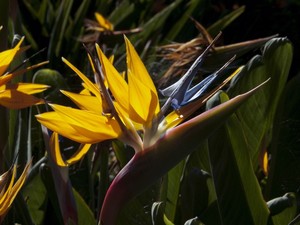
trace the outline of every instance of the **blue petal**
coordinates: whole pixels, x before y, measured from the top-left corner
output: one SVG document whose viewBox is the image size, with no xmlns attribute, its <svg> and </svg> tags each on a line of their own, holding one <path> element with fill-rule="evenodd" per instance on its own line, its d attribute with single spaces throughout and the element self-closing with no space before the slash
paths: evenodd
<svg viewBox="0 0 300 225">
<path fill-rule="evenodd" d="M 215 86 L 219 85 L 222 80 L 223 82 L 224 77 L 227 73 L 223 73 L 228 66 L 235 58 L 235 56 L 234 56 L 217 71 L 214 73 L 208 76 L 199 83 L 187 91 L 185 96 L 183 100 L 180 105 L 176 106 L 178 110 L 178 108 L 187 104 L 203 96 L 213 89 Z"/>
<path fill-rule="evenodd" d="M 221 33 L 210 43 L 210 44 L 203 52 L 195 61 L 186 73 L 178 81 L 166 88 L 162 90 L 160 90 L 160 92 L 163 96 L 168 97 L 171 99 L 171 103 L 174 108 L 181 105 L 182 102 L 186 93 L 190 87 L 191 84 L 193 79 L 202 65 L 204 58 L 208 53 L 210 49 L 218 38 L 220 37 Z"/>
</svg>

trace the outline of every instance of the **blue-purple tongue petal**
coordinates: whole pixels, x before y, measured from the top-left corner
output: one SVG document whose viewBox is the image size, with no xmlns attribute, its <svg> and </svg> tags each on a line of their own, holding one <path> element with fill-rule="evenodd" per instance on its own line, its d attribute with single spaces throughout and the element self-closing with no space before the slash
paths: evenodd
<svg viewBox="0 0 300 225">
<path fill-rule="evenodd" d="M 204 51 L 195 61 L 189 69 L 185 74 L 183 77 L 176 82 L 168 87 L 162 90 L 160 90 L 160 92 L 163 96 L 168 97 L 172 100 L 175 99 L 175 103 L 177 100 L 178 104 L 180 104 L 184 98 L 185 94 L 189 88 L 193 79 L 204 61 L 205 56 L 207 55 L 210 49 L 219 37 L 220 37 L 221 33 L 220 32 L 217 36 Z"/>
</svg>

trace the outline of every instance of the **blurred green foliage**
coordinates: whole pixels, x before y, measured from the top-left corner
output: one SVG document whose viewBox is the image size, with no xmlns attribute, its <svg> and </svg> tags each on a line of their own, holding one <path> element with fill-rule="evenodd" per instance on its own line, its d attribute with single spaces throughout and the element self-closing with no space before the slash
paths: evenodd
<svg viewBox="0 0 300 225">
<path fill-rule="evenodd" d="M 9 1 L 1 0 L 0 5 L 0 23 L 4 28 L 0 33 L 0 50 L 6 49 L 10 45 L 15 34 L 26 36 L 26 43 L 32 47 L 23 57 L 27 57 L 46 46 L 46 50 L 30 61 L 33 64 L 47 59 L 51 61 L 47 68 L 22 78 L 29 81 L 34 76 L 33 82 L 50 84 L 55 86 L 43 95 L 47 101 L 71 104 L 58 93 L 60 88 L 75 91 L 81 90 L 80 81 L 61 61 L 62 55 L 88 75 L 91 75 L 82 41 L 91 49 L 96 40 L 108 55 L 115 54 L 115 64 L 120 70 L 124 69 L 124 54 L 123 35 L 112 32 L 99 33 L 87 31 L 87 20 L 95 20 L 94 12 L 99 12 L 115 25 L 115 31 L 126 31 L 156 82 L 162 77 L 172 63 L 166 59 L 157 54 L 157 48 L 174 42 L 182 44 L 199 37 L 207 41 L 199 31 L 190 17 L 201 23 L 213 38 L 222 29 L 223 35 L 214 52 L 207 59 L 214 69 L 218 68 L 232 56 L 246 49 L 238 58 L 237 63 L 228 69 L 228 73 L 241 64 L 246 64 L 242 72 L 230 85 L 226 92 L 220 92 L 207 106 L 218 104 L 252 88 L 269 77 L 273 78 L 264 91 L 249 101 L 233 115 L 211 138 L 204 140 L 199 148 L 141 195 L 128 204 L 119 217 L 119 225 L 151 224 L 155 225 L 172 224 L 239 224 L 242 218 L 244 224 L 267 225 L 287 224 L 298 214 L 300 175 L 293 171 L 299 171 L 299 117 L 297 113 L 299 104 L 299 67 L 295 60 L 299 60 L 299 21 L 294 18 L 300 10 L 299 2 L 295 1 L 260 1 L 256 5 L 246 1 L 227 2 L 202 0 L 151 1 L 147 0 L 85 0 L 81 1 L 67 0 L 60 1 L 50 0 L 19 0 Z M 107 189 L 116 174 L 129 160 L 133 154 L 132 149 L 115 140 L 110 147 L 107 143 L 101 143 L 95 146 L 80 163 L 71 166 L 67 169 L 58 167 L 47 159 L 47 150 L 42 131 L 32 115 L 49 109 L 43 106 L 38 109 L 34 108 L 17 111 L 8 111 L 0 107 L 0 126 L 1 169 L 5 167 L 18 155 L 18 163 L 23 166 L 32 156 L 34 164 L 21 194 L 16 200 L 13 207 L 5 219 L 4 224 L 20 223 L 25 225 L 38 224 L 73 224 L 65 218 L 74 218 L 73 223 L 81 225 L 95 224 Z M 291 197 L 278 199 L 289 203 L 281 207 L 273 217 L 266 202 L 292 191 Z M 247 45 L 229 46 L 226 52 L 226 46 L 248 40 L 271 36 L 277 34 L 289 37 L 274 39 L 265 44 L 269 39 Z M 269 175 L 264 174 L 260 166 L 261 152 L 266 150 L 270 154 Z M 63 139 L 62 148 L 66 155 L 77 149 L 77 143 Z M 68 201 L 64 202 L 65 193 L 61 194 L 62 186 L 68 193 Z M 184 71 L 191 65 L 189 63 L 177 70 Z M 203 42 L 199 47 L 201 51 L 208 43 Z M 292 42 L 294 46 L 294 61 L 292 61 Z M 136 28 L 141 28 L 140 32 L 129 32 Z M 268 205 L 274 207 L 277 203 L 272 202 Z M 204 77 L 208 72 L 202 71 Z"/>
</svg>

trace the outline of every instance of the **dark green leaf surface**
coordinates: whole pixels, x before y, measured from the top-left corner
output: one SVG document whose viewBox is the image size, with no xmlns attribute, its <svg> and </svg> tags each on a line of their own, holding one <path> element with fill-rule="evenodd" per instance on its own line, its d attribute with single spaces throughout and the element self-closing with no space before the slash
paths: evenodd
<svg viewBox="0 0 300 225">
<path fill-rule="evenodd" d="M 240 121 L 242 127 L 242 131 L 246 139 L 247 147 L 255 170 L 258 166 L 258 162 L 260 151 L 268 146 L 274 117 L 279 98 L 285 86 L 292 59 L 292 46 L 290 42 L 287 38 L 274 38 L 267 43 L 264 48 L 261 56 L 257 56 L 250 60 L 237 77 L 233 78 L 230 88 L 228 92 L 229 96 L 235 96 L 239 93 L 252 88 L 271 77 L 271 79 L 262 90 L 259 95 L 256 95 L 252 98 L 237 111 L 236 114 Z"/>
<path fill-rule="evenodd" d="M 226 122 L 224 126 L 216 131 L 213 136 L 209 140 L 209 151 L 213 177 L 221 216 L 222 224 L 226 225 L 233 224 L 266 225 L 268 221 L 269 213 L 268 209 L 262 195 L 260 187 L 255 175 L 244 135 L 241 131 L 241 125 L 236 115 L 232 115 Z M 262 94 L 260 90 L 257 94 L 258 95 Z"/>
<path fill-rule="evenodd" d="M 245 6 L 241 6 L 227 15 L 220 19 L 209 27 L 207 29 L 208 33 L 212 36 L 216 36 L 219 32 L 224 30 L 228 25 L 241 15 L 245 10 Z"/>
<path fill-rule="evenodd" d="M 299 75 L 291 79 L 287 85 L 282 96 L 278 109 L 274 125 L 274 129 L 272 142 L 270 148 L 271 159 L 270 164 L 270 169 L 265 194 L 268 199 L 276 198 L 282 195 L 286 192 L 296 192 L 299 187 L 300 183 L 299 179 L 300 175 L 300 168 L 299 164 L 300 156 L 300 141 L 299 143 L 300 130 L 300 79 Z"/>
<path fill-rule="evenodd" d="M 78 214 L 78 225 L 96 225 L 96 221 L 93 213 L 84 200 L 80 195 L 75 189 L 73 189 L 74 197 L 76 201 L 76 203 Z"/>
</svg>

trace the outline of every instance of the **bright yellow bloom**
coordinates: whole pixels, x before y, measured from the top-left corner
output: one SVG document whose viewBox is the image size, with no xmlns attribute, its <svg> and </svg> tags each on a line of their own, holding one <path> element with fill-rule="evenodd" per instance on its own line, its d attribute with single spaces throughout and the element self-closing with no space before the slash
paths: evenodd
<svg viewBox="0 0 300 225">
<path fill-rule="evenodd" d="M 46 85 L 23 83 L 13 84 L 9 83 L 13 78 L 21 74 L 30 69 L 32 69 L 44 64 L 45 63 L 41 63 L 27 68 L 23 70 L 11 72 L 6 72 L 9 66 L 17 54 L 22 51 L 21 45 L 24 39 L 23 37 L 19 42 L 14 48 L 1 52 L 0 53 L 0 105 L 12 109 L 18 109 L 27 107 L 36 104 L 40 104 L 44 101 L 31 95 L 33 94 L 41 92 L 49 87 Z"/>
<path fill-rule="evenodd" d="M 83 81 L 84 90 L 78 94 L 65 91 L 61 92 L 71 99 L 79 108 L 74 108 L 52 104 L 50 104 L 53 110 L 36 116 L 37 120 L 43 125 L 54 132 L 80 143 L 87 144 L 91 144 L 111 139 L 119 139 L 131 146 L 138 152 L 154 144 L 166 131 L 166 130 L 178 125 L 185 118 L 195 111 L 203 101 L 199 102 L 195 101 L 195 104 L 190 111 L 183 108 L 183 112 L 174 111 L 165 118 L 161 111 L 157 92 L 153 82 L 147 70 L 130 41 L 125 37 L 126 50 L 127 56 L 126 61 L 127 65 L 126 78 L 119 73 L 113 65 L 111 60 L 106 57 L 97 44 L 96 49 L 98 58 L 94 59 L 89 56 L 94 73 L 96 83 L 91 82 L 86 76 L 68 61 L 64 58 L 62 59 Z M 53 141 L 53 147 L 54 157 L 60 165 L 65 165 L 69 163 L 68 161 L 64 162 L 59 152 L 59 148 L 58 141 Z M 57 139 L 57 134 L 52 137 Z M 215 93 L 217 89 L 210 92 Z"/>
<path fill-rule="evenodd" d="M 97 44 L 96 48 L 102 67 L 103 76 L 112 95 L 113 101 L 104 96 L 103 92 L 99 86 L 91 82 L 88 78 L 63 57 L 63 61 L 82 79 L 85 91 L 78 94 L 65 91 L 61 92 L 69 97 L 78 107 L 79 109 L 52 104 L 50 104 L 54 111 L 41 114 L 36 116 L 39 122 L 51 130 L 77 142 L 89 144 L 100 142 L 109 139 L 120 138 L 140 151 L 143 147 L 142 138 L 137 134 L 137 130 L 144 132 L 149 129 L 153 119 L 158 113 L 160 108 L 156 89 L 144 65 L 138 56 L 134 48 L 127 38 L 125 38 L 127 53 L 127 74 L 128 84 L 126 81 L 115 68 L 112 63 L 103 53 Z M 110 100 L 113 105 L 108 105 Z"/>
<path fill-rule="evenodd" d="M 114 25 L 101 14 L 97 12 L 94 13 L 97 22 L 96 23 L 94 22 L 87 28 L 90 30 L 94 30 L 99 32 L 112 31 L 114 30 Z"/>
<path fill-rule="evenodd" d="M 29 162 L 25 167 L 21 175 L 17 180 L 15 183 L 17 169 L 17 165 L 13 165 L 7 172 L 3 173 L 0 177 L 0 223 L 1 223 L 9 209 L 16 196 L 20 190 L 24 183 L 30 166 Z"/>
<path fill-rule="evenodd" d="M 100 27 L 99 29 L 102 29 L 103 31 L 106 30 L 113 31 L 114 27 L 112 23 L 111 23 L 99 13 L 97 11 L 95 14 L 95 17 L 97 21 L 98 22 Z"/>
</svg>

